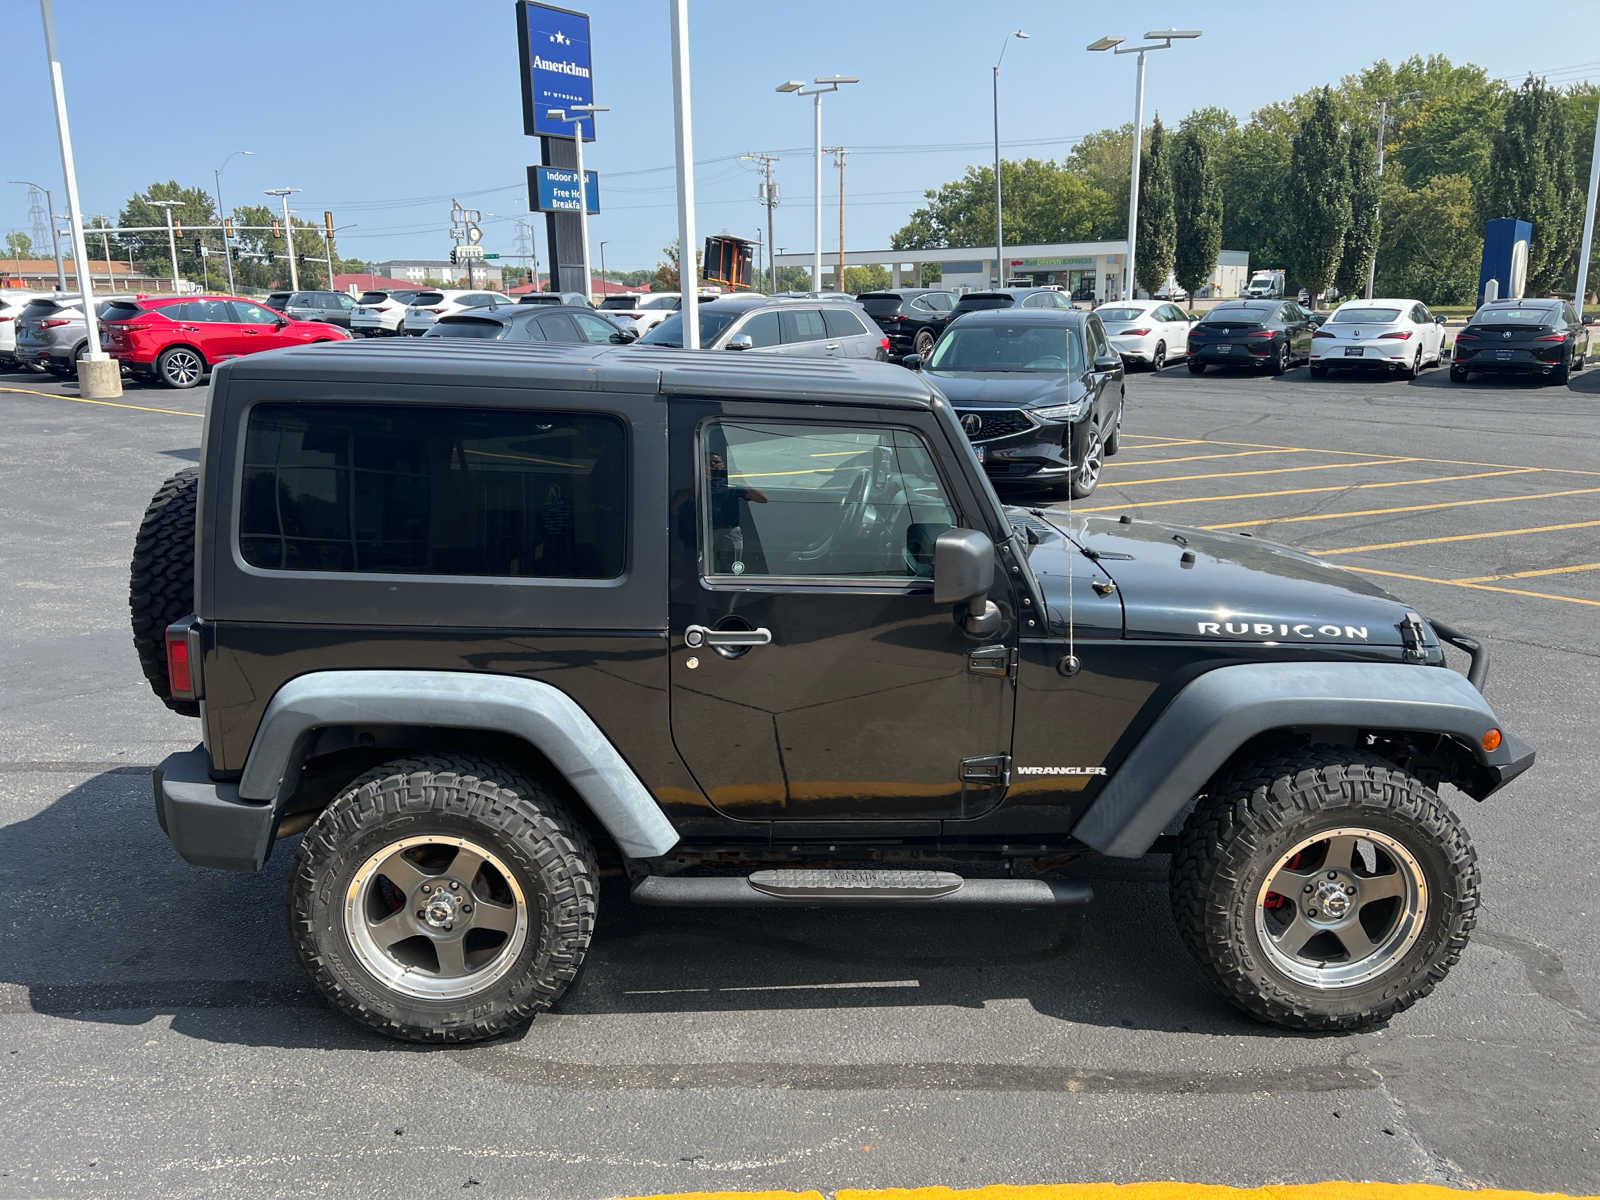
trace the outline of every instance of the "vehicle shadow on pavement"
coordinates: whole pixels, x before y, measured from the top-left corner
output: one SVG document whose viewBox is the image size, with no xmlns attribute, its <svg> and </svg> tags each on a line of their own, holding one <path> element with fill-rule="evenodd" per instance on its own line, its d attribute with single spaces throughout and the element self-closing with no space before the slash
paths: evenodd
<svg viewBox="0 0 1600 1200">
<path fill-rule="evenodd" d="M 711 910 L 638 908 L 628 902 L 622 879 L 605 880 L 597 932 L 583 971 L 556 1010 L 563 1015 L 814 1011 L 945 1006 L 980 1008 L 996 1000 L 1024 1000 L 1042 1015 L 1097 1026 L 1280 1037 L 1293 1036 L 1249 1021 L 1212 992 L 1183 949 L 1170 922 L 1163 867 L 1152 863 L 1098 864 L 1095 900 L 1089 906 L 1048 910 Z M 169 1018 L 174 1031 L 206 1041 L 300 1048 L 400 1049 L 403 1045 L 367 1032 L 324 1005 L 294 960 L 283 919 L 283 892 L 295 840 L 278 843 L 264 871 L 253 876 L 192 867 L 177 858 L 154 820 L 146 768 L 127 766 L 94 774 L 27 819 L 0 828 L 0 881 L 13 894 L 43 862 L 78 864 L 78 870 L 53 870 L 27 906 L 11 906 L 0 952 L 0 1011 L 134 1026 Z M 69 764 L 13 764 L 0 769 L 0 780 L 37 780 L 48 789 Z"/>
</svg>

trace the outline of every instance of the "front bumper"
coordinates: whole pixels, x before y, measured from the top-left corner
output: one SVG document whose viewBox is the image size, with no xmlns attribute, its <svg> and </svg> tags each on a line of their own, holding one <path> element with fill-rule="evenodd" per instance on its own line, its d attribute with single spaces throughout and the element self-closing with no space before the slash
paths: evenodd
<svg viewBox="0 0 1600 1200">
<path fill-rule="evenodd" d="M 999 481 L 1049 480 L 1067 476 L 1072 471 L 1068 440 L 1072 426 L 1064 422 L 1044 422 L 1031 429 L 1010 436 L 977 441 L 973 444 L 986 473 L 992 479 Z"/>
<path fill-rule="evenodd" d="M 209 756 L 202 746 L 170 755 L 151 773 L 158 822 L 181 857 L 192 864 L 236 871 L 258 871 L 269 854 L 276 822 L 273 806 L 240 800 L 237 784 L 211 780 Z"/>
</svg>

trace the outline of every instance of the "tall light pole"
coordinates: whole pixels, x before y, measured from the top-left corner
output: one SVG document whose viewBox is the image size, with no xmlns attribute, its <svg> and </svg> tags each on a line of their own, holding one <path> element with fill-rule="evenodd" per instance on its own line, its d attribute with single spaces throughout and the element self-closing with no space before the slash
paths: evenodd
<svg viewBox="0 0 1600 1200">
<path fill-rule="evenodd" d="M 169 247 L 171 258 L 173 291 L 176 295 L 180 290 L 180 283 L 176 241 L 171 212 L 172 207 L 180 206 L 181 202 L 173 200 L 153 200 L 148 202 L 153 206 L 163 208 L 169 236 Z"/>
<path fill-rule="evenodd" d="M 998 114 L 998 81 L 1001 63 L 1006 50 L 1013 39 L 1026 39 L 1030 36 L 1020 29 L 1007 36 L 993 69 L 994 168 L 996 201 L 996 261 L 997 287 L 1004 287 L 1006 283 L 1006 274 L 1003 263 L 1002 195 Z"/>
<path fill-rule="evenodd" d="M 253 152 L 246 150 L 237 150 L 229 154 L 214 172 L 215 192 L 219 224 L 225 220 L 225 214 L 220 187 L 220 175 L 234 156 L 250 156 Z M 232 268 L 232 255 L 225 232 L 223 239 L 223 246 L 227 275 L 229 293 L 231 294 L 236 290 Z"/>
<path fill-rule="evenodd" d="M 598 113 L 610 111 L 609 107 L 590 104 L 570 106 L 566 109 L 547 109 L 547 116 L 572 124 L 574 128 L 574 141 L 579 198 L 578 210 L 583 281 L 583 294 L 592 299 L 591 290 L 590 258 L 587 219 L 587 190 L 583 159 L 583 144 L 582 121 Z M 680 249 L 680 270 L 682 254 Z"/>
<path fill-rule="evenodd" d="M 1596 126 L 1585 210 L 1574 302 L 1578 315 L 1582 317 L 1586 291 L 1588 264 L 1593 243 L 1597 190 L 1600 186 L 1600 108 L 1597 108 Z M 1587 341 L 1587 329 L 1585 335 Z"/>
<path fill-rule="evenodd" d="M 294 248 L 294 233 L 288 205 L 288 196 L 298 192 L 300 188 L 276 188 L 264 190 L 265 195 L 278 197 L 282 200 L 283 228 L 290 268 L 291 291 L 299 291 Z"/>
<path fill-rule="evenodd" d="M 822 228 L 822 181 L 821 96 L 828 92 L 838 91 L 842 85 L 860 83 L 859 77 L 835 75 L 815 78 L 810 86 L 799 80 L 789 80 L 777 86 L 775 91 L 814 97 L 814 248 L 812 278 L 812 291 L 820 291 L 822 278 L 821 252 Z"/>
<path fill-rule="evenodd" d="M 1133 298 L 1136 286 L 1135 276 L 1138 210 L 1142 141 L 1142 117 L 1146 52 L 1171 48 L 1172 40 L 1199 38 L 1203 31 L 1169 29 L 1157 31 L 1148 31 L 1143 35 L 1146 43 L 1135 46 L 1121 46 L 1124 38 L 1116 36 L 1101 37 L 1086 47 L 1090 51 L 1112 50 L 1117 55 L 1133 53 L 1138 55 L 1134 119 L 1131 154 L 1130 188 L 1127 242 L 1125 298 Z"/>
<path fill-rule="evenodd" d="M 600 240 L 599 245 L 601 266 L 600 273 L 600 292 L 602 301 L 606 294 L 606 278 L 605 255 L 606 240 Z"/>
<path fill-rule="evenodd" d="M 700 348 L 698 317 L 698 273 L 695 256 L 694 169 L 688 14 L 688 0 L 670 0 L 670 42 L 672 70 L 675 146 L 675 179 L 679 240 L 680 310 L 684 348 Z M 687 270 L 684 261 L 685 251 L 689 254 Z"/>
<path fill-rule="evenodd" d="M 62 292 L 66 291 L 63 261 L 60 250 L 59 235 L 51 190 L 31 181 L 14 179 L 7 182 L 27 186 L 38 192 L 42 192 L 46 198 L 49 223 L 53 244 L 57 278 L 58 290 Z"/>
</svg>

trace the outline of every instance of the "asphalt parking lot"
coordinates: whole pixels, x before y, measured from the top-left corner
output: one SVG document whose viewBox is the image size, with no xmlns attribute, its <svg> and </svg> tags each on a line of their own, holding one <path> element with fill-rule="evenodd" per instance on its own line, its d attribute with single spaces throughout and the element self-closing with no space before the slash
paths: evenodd
<svg viewBox="0 0 1600 1200">
<path fill-rule="evenodd" d="M 140 512 L 161 478 L 197 457 L 204 395 L 130 383 L 120 402 L 93 404 L 44 376 L 0 373 L 0 517 L 5 524 L 0 640 L 0 1100 L 10 1117 L 0 1143 L 0 1196 L 458 1192 L 574 1200 L 669 1191 L 1170 1179 L 1241 1184 L 1365 1178 L 1583 1193 L 1600 1191 L 1600 958 L 1593 949 L 1600 891 L 1596 669 L 1600 662 L 1600 368 L 1563 387 L 1448 381 L 1442 370 L 1404 381 L 1186 373 L 1130 374 L 1126 438 L 1094 497 L 1073 506 L 1276 538 L 1358 571 L 1492 647 L 1489 695 L 1505 725 L 1540 750 L 1534 770 L 1482 805 L 1453 794 L 1482 857 L 1484 904 L 1471 948 L 1444 985 L 1385 1029 L 1349 1037 L 1298 1037 L 1253 1024 L 1210 993 L 1171 929 L 1162 862 L 1098 871 L 1096 901 L 1080 911 L 1005 914 L 694 912 L 605 906 L 587 969 L 555 1012 L 512 1039 L 466 1049 L 416 1050 L 369 1035 L 324 1007 L 302 981 L 283 928 L 284 847 L 257 877 L 190 869 L 171 852 L 150 811 L 148 766 L 197 735 L 148 696 L 126 634 L 126 560 Z"/>
</svg>

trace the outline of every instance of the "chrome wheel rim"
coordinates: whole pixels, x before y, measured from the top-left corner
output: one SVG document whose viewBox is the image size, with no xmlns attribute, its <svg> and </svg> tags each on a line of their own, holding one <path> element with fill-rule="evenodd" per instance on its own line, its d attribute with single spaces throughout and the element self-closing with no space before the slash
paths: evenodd
<svg viewBox="0 0 1600 1200">
<path fill-rule="evenodd" d="M 1255 900 L 1255 932 L 1266 956 L 1275 968 L 1296 982 L 1322 991 L 1356 987 L 1386 972 L 1408 952 L 1423 931 L 1429 903 L 1427 881 L 1414 855 L 1392 836 L 1362 827 L 1339 827 L 1308 836 L 1282 855 L 1265 875 Z"/>
<path fill-rule="evenodd" d="M 1102 465 L 1103 445 L 1097 429 L 1091 429 L 1080 466 L 1081 485 L 1086 488 L 1094 486 L 1098 480 Z"/>
<path fill-rule="evenodd" d="M 934 339 L 929 331 L 923 330 L 918 333 L 915 340 L 915 352 L 926 358 L 933 348 Z"/>
<path fill-rule="evenodd" d="M 1288 345 L 1286 344 L 1280 347 L 1279 356 L 1279 366 L 1281 370 L 1285 371 L 1289 368 L 1290 357 Z"/>
<path fill-rule="evenodd" d="M 528 904 L 518 881 L 495 853 L 469 839 L 438 835 L 422 835 L 393 841 L 369 857 L 353 874 L 347 887 L 343 911 L 346 939 L 357 960 L 380 984 L 403 995 L 424 1000 L 455 1000 L 477 994 L 494 985 L 513 967 L 526 943 L 529 929 Z"/>
<path fill-rule="evenodd" d="M 1153 355 L 1152 366 L 1154 370 L 1159 371 L 1164 367 L 1166 358 L 1166 352 L 1164 343 L 1158 343 Z"/>
<path fill-rule="evenodd" d="M 166 363 L 165 372 L 170 381 L 186 385 L 192 384 L 198 380 L 201 372 L 201 365 L 199 357 L 188 351 L 179 351 L 169 354 Z"/>
</svg>

